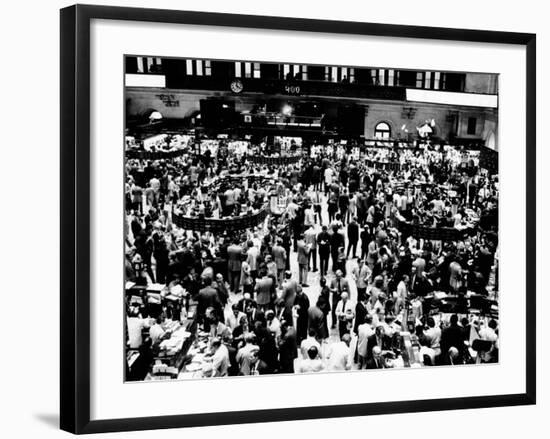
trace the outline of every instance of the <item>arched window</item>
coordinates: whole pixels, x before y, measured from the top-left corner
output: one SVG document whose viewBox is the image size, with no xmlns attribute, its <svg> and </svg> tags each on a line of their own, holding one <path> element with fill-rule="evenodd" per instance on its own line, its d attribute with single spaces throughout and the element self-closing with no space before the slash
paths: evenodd
<svg viewBox="0 0 550 439">
<path fill-rule="evenodd" d="M 391 128 L 389 124 L 385 122 L 379 122 L 375 127 L 374 136 L 375 138 L 380 139 L 389 139 L 391 136 Z"/>
</svg>

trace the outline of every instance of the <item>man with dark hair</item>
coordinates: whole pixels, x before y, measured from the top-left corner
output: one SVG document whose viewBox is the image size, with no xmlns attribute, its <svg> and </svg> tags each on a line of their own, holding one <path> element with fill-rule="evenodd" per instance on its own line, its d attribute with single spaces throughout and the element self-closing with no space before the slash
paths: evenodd
<svg viewBox="0 0 550 439">
<path fill-rule="evenodd" d="M 338 204 L 340 211 L 342 223 L 345 225 L 348 218 L 349 212 L 349 202 L 350 204 L 349 195 L 347 189 L 343 189 L 345 190 L 339 195 L 338 202 Z"/>
<path fill-rule="evenodd" d="M 317 239 L 318 250 L 320 262 L 320 266 L 321 276 L 326 276 L 328 269 L 328 265 L 330 254 L 330 236 L 328 232 L 327 226 L 322 226 L 322 231 L 318 234 Z"/>
<path fill-rule="evenodd" d="M 311 250 L 310 245 L 305 242 L 303 233 L 301 234 L 297 243 L 297 260 L 299 268 L 299 283 L 304 287 L 308 287 L 307 280 L 308 272 L 308 268 L 309 254 Z"/>
<path fill-rule="evenodd" d="M 359 238 L 359 226 L 357 222 L 357 218 L 353 217 L 347 226 L 348 246 L 346 254 L 346 257 L 349 258 L 350 252 L 353 247 L 352 258 L 357 258 L 357 245 Z"/>
<path fill-rule="evenodd" d="M 330 249 L 332 261 L 332 270 L 336 272 L 336 267 L 338 267 L 338 257 L 340 248 L 344 248 L 345 244 L 345 239 L 343 235 L 339 232 L 339 228 L 336 224 L 332 228 L 333 233 L 330 238 Z"/>
<path fill-rule="evenodd" d="M 240 278 L 242 262 L 243 249 L 239 244 L 239 240 L 235 238 L 232 244 L 227 248 L 228 260 L 228 278 L 231 291 L 236 294 L 239 292 Z"/>
<path fill-rule="evenodd" d="M 424 334 L 428 343 L 428 347 L 434 350 L 436 357 L 441 354 L 441 347 L 440 345 L 442 332 L 440 327 L 436 325 L 435 321 L 433 317 L 428 317 L 426 322 L 428 327 L 424 332 Z"/>
<path fill-rule="evenodd" d="M 307 334 L 308 326 L 308 311 L 310 306 L 310 302 L 308 297 L 303 291 L 301 287 L 298 287 L 296 296 L 294 302 L 294 309 L 296 310 L 297 318 L 296 322 L 297 338 L 297 342 L 299 343 L 306 338 Z"/>
<path fill-rule="evenodd" d="M 326 316 L 320 307 L 323 306 L 320 297 L 316 304 L 316 305 L 310 307 L 308 311 L 308 327 L 315 332 L 315 336 L 317 341 L 321 342 L 328 338 L 329 334 L 327 325 Z"/>
<path fill-rule="evenodd" d="M 255 337 L 254 333 L 249 333 L 244 336 L 245 345 L 239 349 L 236 355 L 236 360 L 238 364 L 239 368 L 239 375 L 251 375 L 255 364 L 258 360 L 258 356 L 260 348 L 255 343 Z"/>
<path fill-rule="evenodd" d="M 283 281 L 283 274 L 286 266 L 287 260 L 288 255 L 285 249 L 282 245 L 283 241 L 280 237 L 277 237 L 274 245 L 272 249 L 272 253 L 273 259 L 277 267 L 277 280 L 280 285 Z"/>
<path fill-rule="evenodd" d="M 294 359 L 297 358 L 297 346 L 296 331 L 287 320 L 283 320 L 281 323 L 281 338 L 279 344 L 279 350 L 280 372 L 283 373 L 294 373 Z"/>
<path fill-rule="evenodd" d="M 212 307 L 218 319 L 223 320 L 223 310 L 221 302 L 218 296 L 218 292 L 214 286 L 215 285 L 215 281 L 209 278 L 205 278 L 205 286 L 199 292 L 197 298 L 198 303 L 197 306 L 197 315 L 200 320 L 204 319 L 206 310 L 210 307 Z"/>
<path fill-rule="evenodd" d="M 372 351 L 374 347 L 379 347 L 382 351 L 391 350 L 391 338 L 387 335 L 383 324 L 378 324 L 375 330 L 375 333 L 368 338 L 367 345 L 367 359 L 371 358 L 373 353 Z"/>
<path fill-rule="evenodd" d="M 228 375 L 228 371 L 230 364 L 229 356 L 229 352 L 226 346 L 219 337 L 214 337 L 211 342 L 211 350 L 210 354 L 212 361 L 212 368 L 213 370 L 212 377 L 223 377 Z"/>
<path fill-rule="evenodd" d="M 322 361 L 319 355 L 319 348 L 316 346 L 311 346 L 307 351 L 307 358 L 301 360 L 298 368 L 296 372 L 299 373 L 306 373 L 319 372 L 324 370 L 324 366 Z"/>
<path fill-rule="evenodd" d="M 458 324 L 458 316 L 454 313 L 450 318 L 450 325 L 443 330 L 441 336 L 441 350 L 442 354 L 445 354 L 444 362 L 448 362 L 452 357 L 453 364 L 461 363 L 462 361 L 465 347 L 463 333 L 463 329 Z M 454 350 L 452 356 L 448 355 L 450 348 L 456 348 L 456 356 Z"/>
<path fill-rule="evenodd" d="M 302 340 L 300 344 L 300 351 L 303 359 L 307 359 L 308 355 L 308 350 L 312 347 L 316 347 L 319 351 L 322 345 L 317 341 L 316 337 L 316 333 L 315 329 L 310 327 L 308 330 L 308 337 Z"/>
</svg>

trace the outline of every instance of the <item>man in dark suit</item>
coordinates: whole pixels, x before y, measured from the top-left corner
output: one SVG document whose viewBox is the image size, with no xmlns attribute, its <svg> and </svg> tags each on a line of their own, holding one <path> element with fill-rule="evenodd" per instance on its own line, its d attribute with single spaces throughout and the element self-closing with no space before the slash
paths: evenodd
<svg viewBox="0 0 550 439">
<path fill-rule="evenodd" d="M 348 259 L 351 249 L 353 248 L 352 254 L 352 258 L 357 258 L 357 245 L 359 238 L 359 226 L 357 222 L 357 218 L 353 217 L 349 223 L 347 227 L 348 245 L 346 256 Z"/>
<path fill-rule="evenodd" d="M 237 306 L 238 310 L 245 313 L 249 304 L 253 307 L 257 309 L 257 304 L 251 297 L 250 293 L 244 293 L 243 298 L 238 301 Z"/>
<path fill-rule="evenodd" d="M 373 348 L 378 347 L 382 351 L 391 350 L 391 338 L 385 334 L 385 330 L 382 325 L 378 325 L 376 329 L 374 334 L 367 339 L 367 359 L 372 358 L 373 354 Z"/>
<path fill-rule="evenodd" d="M 214 310 L 215 314 L 219 319 L 223 321 L 223 311 L 221 302 L 218 296 L 218 293 L 215 287 L 215 280 L 208 278 L 206 278 L 208 285 L 207 285 L 199 291 L 197 298 L 197 313 L 200 320 L 204 320 L 205 313 L 207 308 L 212 307 Z"/>
<path fill-rule="evenodd" d="M 256 293 L 256 300 L 259 307 L 261 309 L 264 311 L 270 307 L 272 302 L 272 291 L 274 284 L 274 279 L 268 276 L 264 270 L 263 276 L 256 281 L 255 289 Z"/>
<path fill-rule="evenodd" d="M 322 226 L 322 231 L 318 234 L 317 238 L 318 254 L 319 252 L 320 264 L 321 276 L 326 276 L 328 269 L 328 265 L 330 254 L 330 235 L 327 230 L 327 226 Z"/>
<path fill-rule="evenodd" d="M 330 249 L 332 260 L 332 270 L 335 271 L 335 267 L 337 267 L 338 261 L 338 252 L 341 246 L 343 249 L 345 246 L 345 240 L 343 234 L 339 233 L 339 229 L 336 225 L 332 227 L 333 232 L 330 238 Z"/>
<path fill-rule="evenodd" d="M 282 299 L 284 300 L 287 310 L 291 311 L 294 304 L 294 302 L 299 286 L 298 282 L 292 278 L 292 275 L 291 271 L 285 271 L 285 279 L 282 286 Z"/>
<path fill-rule="evenodd" d="M 328 328 L 326 322 L 326 317 L 324 313 L 321 309 L 321 304 L 319 299 L 316 305 L 311 306 L 308 311 L 308 325 L 309 329 L 313 329 L 315 332 L 317 341 L 321 342 L 329 337 Z"/>
<path fill-rule="evenodd" d="M 308 327 L 308 311 L 310 307 L 310 302 L 308 297 L 303 291 L 301 287 L 298 287 L 297 293 L 294 302 L 294 306 L 296 307 L 297 317 L 296 324 L 297 336 L 297 340 L 298 344 L 307 337 Z"/>
<path fill-rule="evenodd" d="M 242 260 L 243 254 L 243 250 L 239 243 L 237 239 L 235 239 L 232 244 L 227 248 L 228 260 L 228 279 L 231 291 L 235 293 L 239 292 L 240 275 L 241 271 Z"/>
<path fill-rule="evenodd" d="M 297 336 L 295 328 L 290 323 L 285 320 L 281 324 L 281 339 L 279 343 L 279 350 L 280 372 L 283 373 L 294 373 L 294 359 L 297 358 Z"/>
<path fill-rule="evenodd" d="M 368 312 L 367 307 L 368 299 L 366 295 L 359 295 L 357 303 L 355 309 L 355 319 L 353 327 L 353 331 L 356 335 L 358 332 L 358 327 L 364 323 L 365 323 Z"/>
<path fill-rule="evenodd" d="M 410 289 L 414 296 L 424 297 L 430 292 L 432 291 L 432 285 L 426 275 L 424 270 L 426 265 L 426 261 L 422 258 L 417 258 L 413 263 L 413 268 L 414 272 L 411 278 L 411 287 Z"/>
<path fill-rule="evenodd" d="M 374 346 L 371 353 L 370 357 L 367 359 L 366 366 L 367 369 L 381 369 L 386 367 L 385 364 L 385 360 L 382 356 L 382 351 L 380 347 L 376 346 Z"/>
<path fill-rule="evenodd" d="M 450 348 L 454 347 L 458 352 L 458 357 L 454 358 L 454 364 L 461 363 L 463 358 L 465 348 L 464 339 L 464 333 L 462 328 L 458 324 L 458 316 L 454 313 L 450 318 L 450 326 L 442 330 L 440 345 L 442 354 L 445 358 Z"/>
</svg>

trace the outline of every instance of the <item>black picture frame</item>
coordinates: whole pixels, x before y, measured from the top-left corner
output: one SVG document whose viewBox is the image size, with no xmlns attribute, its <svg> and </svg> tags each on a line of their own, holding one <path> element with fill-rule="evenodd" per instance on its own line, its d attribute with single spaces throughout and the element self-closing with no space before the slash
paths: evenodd
<svg viewBox="0 0 550 439">
<path fill-rule="evenodd" d="M 60 306 L 61 324 L 60 425 L 62 429 L 76 434 L 153 429 L 337 417 L 535 404 L 536 394 L 536 159 L 536 34 L 412 26 L 260 16 L 101 6 L 75 5 L 61 10 L 60 30 L 61 138 L 60 164 L 61 172 L 61 239 Z M 526 46 L 526 231 L 526 358 L 525 393 L 503 395 L 374 403 L 215 413 L 187 414 L 124 419 L 90 420 L 90 411 L 90 161 L 90 23 L 92 19 L 120 20 L 299 31 L 456 41 L 512 44 Z"/>
</svg>

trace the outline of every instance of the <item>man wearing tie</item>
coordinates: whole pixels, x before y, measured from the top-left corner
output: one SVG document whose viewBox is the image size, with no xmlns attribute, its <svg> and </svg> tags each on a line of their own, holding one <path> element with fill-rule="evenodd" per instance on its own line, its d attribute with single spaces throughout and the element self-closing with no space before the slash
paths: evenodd
<svg viewBox="0 0 550 439">
<path fill-rule="evenodd" d="M 373 353 L 373 348 L 378 347 L 382 351 L 386 350 L 390 350 L 391 346 L 391 341 L 390 337 L 386 335 L 384 327 L 381 323 L 376 328 L 375 333 L 368 338 L 367 345 L 367 352 L 368 360 L 372 359 Z"/>
<path fill-rule="evenodd" d="M 353 320 L 354 314 L 353 308 L 347 292 L 342 292 L 340 299 L 336 307 L 336 314 L 338 321 L 339 333 L 341 339 L 344 334 L 349 334 L 351 329 L 351 324 Z"/>
<path fill-rule="evenodd" d="M 384 360 L 382 357 L 382 351 L 380 347 L 378 346 L 374 346 L 371 353 L 371 359 L 370 357 L 368 361 L 367 359 L 366 368 L 369 369 L 376 369 L 385 368 Z"/>
<path fill-rule="evenodd" d="M 331 328 L 335 328 L 337 319 L 336 312 L 337 303 L 339 302 L 342 293 L 345 292 L 349 293 L 349 285 L 347 279 L 343 278 L 343 274 L 341 270 L 336 270 L 336 277 L 332 280 L 330 285 L 330 289 L 332 293 L 332 321 Z"/>
</svg>

